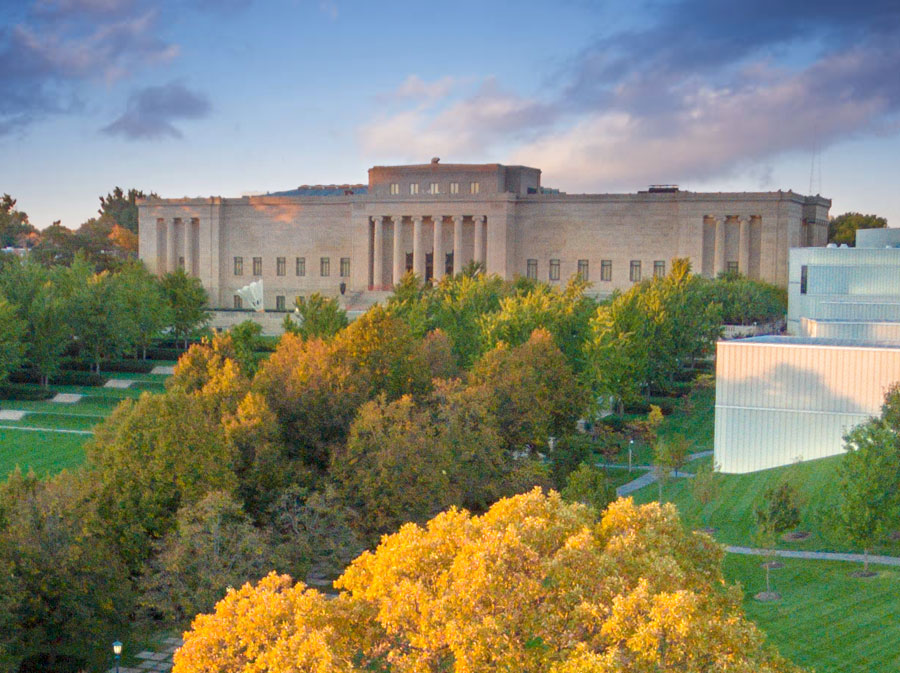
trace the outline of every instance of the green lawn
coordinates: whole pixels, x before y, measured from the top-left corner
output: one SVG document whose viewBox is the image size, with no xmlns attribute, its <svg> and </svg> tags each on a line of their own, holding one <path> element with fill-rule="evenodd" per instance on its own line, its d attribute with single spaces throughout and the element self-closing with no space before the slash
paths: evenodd
<svg viewBox="0 0 900 673">
<path fill-rule="evenodd" d="M 897 673 L 900 665 L 900 568 L 872 566 L 879 574 L 872 578 L 853 578 L 849 576 L 855 565 L 848 563 L 782 559 L 786 567 L 772 571 L 773 588 L 783 596 L 778 602 L 761 603 L 752 597 L 765 588 L 765 572 L 760 566 L 762 559 L 728 554 L 725 560 L 724 571 L 729 582 L 740 581 L 745 591 L 744 607 L 748 617 L 758 624 L 781 654 L 797 664 L 822 673 Z"/>
<path fill-rule="evenodd" d="M 63 469 L 80 465 L 84 459 L 83 444 L 90 439 L 90 435 L 79 435 L 63 433 L 0 429 L 0 478 L 3 478 L 18 465 L 25 471 L 32 469 L 39 475 L 55 473 Z"/>
</svg>

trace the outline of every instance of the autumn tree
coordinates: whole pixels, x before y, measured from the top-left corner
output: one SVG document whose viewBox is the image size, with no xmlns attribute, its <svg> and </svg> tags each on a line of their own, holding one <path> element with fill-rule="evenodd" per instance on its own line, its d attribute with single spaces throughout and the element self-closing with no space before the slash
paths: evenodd
<svg viewBox="0 0 900 673">
<path fill-rule="evenodd" d="M 174 528 L 154 545 L 155 550 L 142 579 L 140 604 L 149 616 L 180 624 L 200 612 L 210 611 L 224 595 L 228 587 L 237 586 L 249 581 L 257 581 L 278 565 L 274 547 L 267 532 L 256 528 L 239 503 L 227 493 L 213 490 L 197 502 L 183 506 L 178 511 Z"/>
<path fill-rule="evenodd" d="M 233 468 L 234 460 L 218 418 L 211 418 L 200 397 L 174 390 L 162 395 L 143 394 L 138 400 L 124 400 L 105 421 L 95 428 L 95 435 L 87 447 L 89 475 L 95 487 L 99 514 L 109 535 L 132 568 L 148 556 L 152 541 L 165 535 L 174 525 L 176 512 L 180 507 L 199 501 L 208 491 L 216 490 L 233 491 L 237 483 Z"/>
<path fill-rule="evenodd" d="M 113 191 L 104 196 L 99 197 L 100 203 L 99 215 L 110 217 L 116 225 L 136 234 L 138 233 L 139 217 L 137 203 L 138 199 L 158 197 L 153 191 L 146 195 L 142 190 L 131 188 L 126 192 L 120 187 L 116 186 Z"/>
<path fill-rule="evenodd" d="M 4 193 L 0 200 L 0 248 L 11 247 L 29 247 L 33 242 L 32 235 L 36 235 L 37 231 L 30 223 L 26 213 L 15 208 L 17 201 L 8 194 Z"/>
<path fill-rule="evenodd" d="M 512 451 L 544 450 L 549 436 L 560 436 L 574 431 L 576 422 L 588 405 L 587 394 L 549 333 L 543 330 L 535 330 L 527 342 L 513 348 L 501 343 L 475 364 L 470 375 L 471 385 L 482 387 L 491 396 L 494 412 L 497 416 L 506 448 Z"/>
<path fill-rule="evenodd" d="M 342 593 L 331 602 L 303 585 L 272 574 L 259 583 L 231 591 L 212 614 L 198 616 L 175 657 L 175 673 L 196 673 L 212 669 L 228 673 L 262 670 L 310 670 L 327 673 L 450 671 L 564 673 L 607 671 L 645 671 L 781 673 L 798 670 L 765 645 L 765 637 L 741 612 L 742 591 L 726 585 L 720 569 L 724 551 L 705 536 L 696 536 L 682 528 L 674 507 L 655 504 L 636 507 L 630 499 L 611 504 L 598 522 L 596 511 L 537 490 L 498 502 L 481 517 L 451 508 L 422 527 L 410 523 L 353 562 L 336 584 Z"/>
<path fill-rule="evenodd" d="M 828 241 L 832 243 L 843 244 L 853 247 L 856 243 L 856 232 L 860 229 L 883 228 L 887 226 L 886 218 L 871 214 L 863 214 L 856 212 L 847 212 L 833 218 L 829 221 L 828 230 Z"/>
</svg>

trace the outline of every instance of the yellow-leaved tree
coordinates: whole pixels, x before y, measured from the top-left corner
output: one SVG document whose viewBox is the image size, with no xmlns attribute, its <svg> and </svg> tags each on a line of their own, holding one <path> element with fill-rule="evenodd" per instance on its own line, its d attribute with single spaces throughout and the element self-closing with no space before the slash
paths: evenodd
<svg viewBox="0 0 900 673">
<path fill-rule="evenodd" d="M 797 670 L 766 645 L 762 633 L 742 615 L 740 590 L 725 584 L 720 569 L 723 551 L 709 537 L 684 530 L 672 505 L 635 506 L 630 499 L 616 501 L 598 519 L 591 509 L 536 490 L 499 501 L 481 517 L 453 509 L 434 517 L 424 528 L 410 523 L 383 539 L 377 550 L 360 555 L 336 583 L 342 593 L 332 601 L 284 576 L 271 575 L 256 585 L 230 591 L 211 614 L 197 617 L 175 657 L 174 673 L 286 673 L 290 672 L 343 673 L 378 671 L 397 673 L 503 673 L 714 672 L 779 673 Z"/>
</svg>

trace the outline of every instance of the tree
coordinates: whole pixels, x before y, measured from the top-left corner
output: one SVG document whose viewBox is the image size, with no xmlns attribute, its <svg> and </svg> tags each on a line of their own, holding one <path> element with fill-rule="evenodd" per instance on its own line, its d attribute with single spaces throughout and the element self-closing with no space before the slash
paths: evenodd
<svg viewBox="0 0 900 673">
<path fill-rule="evenodd" d="M 212 614 L 197 617 L 175 657 L 175 673 L 196 673 L 213 669 L 225 673 L 259 670 L 298 670 L 334 673 L 441 671 L 584 673 L 591 671 L 727 671 L 778 673 L 798 670 L 767 647 L 764 635 L 741 614 L 741 590 L 726 585 L 720 569 L 723 551 L 704 536 L 694 536 L 681 526 L 674 507 L 655 504 L 636 507 L 629 498 L 610 505 L 599 522 L 594 510 L 537 490 L 498 502 L 481 517 L 452 509 L 432 519 L 425 527 L 407 525 L 383 539 L 376 550 L 359 556 L 336 583 L 342 594 L 329 602 L 300 583 L 272 574 L 258 584 L 230 592 Z"/>
<path fill-rule="evenodd" d="M 562 497 L 571 502 L 577 502 L 592 507 L 596 512 L 600 513 L 612 502 L 616 499 L 616 491 L 610 484 L 606 472 L 597 466 L 584 462 L 568 475 L 567 482 L 561 493 Z"/>
<path fill-rule="evenodd" d="M 162 288 L 172 309 L 172 317 L 171 328 L 176 339 L 183 338 L 186 349 L 188 338 L 193 331 L 207 324 L 209 316 L 204 309 L 208 301 L 207 295 L 199 278 L 187 275 L 182 268 L 167 274 L 162 279 Z"/>
<path fill-rule="evenodd" d="M 95 435 L 87 447 L 87 462 L 90 478 L 95 487 L 99 515 L 120 553 L 133 570 L 149 555 L 153 540 L 163 537 L 174 526 L 177 509 L 198 501 L 212 490 L 233 491 L 237 484 L 233 469 L 234 459 L 218 418 L 211 418 L 201 398 L 175 390 L 162 395 L 143 394 L 138 400 L 124 400 L 105 421 L 95 428 Z"/>
<path fill-rule="evenodd" d="M 659 501 L 663 502 L 663 487 L 673 473 L 677 473 L 684 465 L 689 454 L 690 444 L 685 436 L 677 433 L 662 440 L 657 440 L 654 446 L 654 468 L 659 494 Z"/>
<path fill-rule="evenodd" d="M 55 671 L 97 669 L 106 661 L 96 644 L 111 642 L 124 626 L 133 603 L 131 582 L 114 549 L 110 547 L 103 532 L 94 525 L 95 515 L 83 473 L 62 473 L 46 481 L 15 469 L 0 486 L 0 566 L 3 570 L 0 589 L 0 651 L 6 649 L 10 671 L 18 670 L 20 662 L 25 669 Z M 12 592 L 6 594 L 5 579 Z"/>
<path fill-rule="evenodd" d="M 316 291 L 307 300 L 299 296 L 295 301 L 295 307 L 296 323 L 290 316 L 286 316 L 284 322 L 285 331 L 300 335 L 303 339 L 318 338 L 328 340 L 348 325 L 347 314 L 336 299 L 325 297 Z"/>
<path fill-rule="evenodd" d="M 778 484 L 770 487 L 763 493 L 762 502 L 758 504 L 754 511 L 757 527 L 757 539 L 769 553 L 767 562 L 765 562 L 767 594 L 771 595 L 770 572 L 773 563 L 775 542 L 778 535 L 795 528 L 800 523 L 800 516 L 797 493 L 790 481 L 783 481 Z"/>
<path fill-rule="evenodd" d="M 251 377 L 256 372 L 257 366 L 256 352 L 261 344 L 262 326 L 251 320 L 245 320 L 229 330 L 233 345 L 234 357 L 239 364 L 242 371 Z"/>
<path fill-rule="evenodd" d="M 101 206 L 97 214 L 109 216 L 117 225 L 135 234 L 138 234 L 139 216 L 136 200 L 146 198 L 158 198 L 157 194 L 151 192 L 147 196 L 143 191 L 131 188 L 126 192 L 121 188 L 117 186 L 105 196 L 99 197 Z"/>
<path fill-rule="evenodd" d="M 829 221 L 828 232 L 828 239 L 829 243 L 845 244 L 853 247 L 856 241 L 856 232 L 860 229 L 883 228 L 887 226 L 886 218 L 871 214 L 864 215 L 857 212 L 847 212 L 833 218 Z"/>
<path fill-rule="evenodd" d="M 197 502 L 183 506 L 178 512 L 174 529 L 154 545 L 156 553 L 151 559 L 142 579 L 141 605 L 148 615 L 180 624 L 200 612 L 209 611 L 224 595 L 227 588 L 258 580 L 279 563 L 269 536 L 265 531 L 256 528 L 239 503 L 226 492 L 212 491 Z"/>
<path fill-rule="evenodd" d="M 23 339 L 26 333 L 26 324 L 17 315 L 16 309 L 0 293 L 0 384 L 4 381 L 8 375 L 18 367 L 22 360 L 22 355 L 25 349 Z"/>
<path fill-rule="evenodd" d="M 4 193 L 0 200 L 0 248 L 11 247 L 31 247 L 37 235 L 37 231 L 34 226 L 30 224 L 26 213 L 15 208 L 17 202 L 10 195 Z"/>
<path fill-rule="evenodd" d="M 703 461 L 695 471 L 694 477 L 691 481 L 691 485 L 694 498 L 701 508 L 701 521 L 704 525 L 708 525 L 707 506 L 716 499 L 720 490 L 721 482 L 715 465 Z"/>
<path fill-rule="evenodd" d="M 120 289 L 118 278 L 105 271 L 89 277 L 84 285 L 73 293 L 71 313 L 75 340 L 81 352 L 86 354 L 93 364 L 95 370 L 99 375 L 102 362 L 117 356 L 134 346 L 134 342 L 138 337 L 136 325 L 125 303 L 124 292 Z"/>
<path fill-rule="evenodd" d="M 587 393 L 576 377 L 549 333 L 543 330 L 535 330 L 528 341 L 520 346 L 508 347 L 502 343 L 486 354 L 475 365 L 470 374 L 470 385 L 481 386 L 492 399 L 493 410 L 498 419 L 505 447 L 512 452 L 543 450 L 550 436 L 558 437 L 573 432 L 577 421 L 588 406 Z"/>
<path fill-rule="evenodd" d="M 845 437 L 845 452 L 839 467 L 839 485 L 841 497 L 837 513 L 838 527 L 850 541 L 862 548 L 864 553 L 864 566 L 863 573 L 868 574 L 868 555 L 871 548 L 881 540 L 896 523 L 900 510 L 900 497 L 896 488 L 900 481 L 900 441 L 896 429 L 882 419 L 873 419 L 854 428 Z"/>
<path fill-rule="evenodd" d="M 173 323 L 172 310 L 157 278 L 150 274 L 141 263 L 133 262 L 124 265 L 116 276 L 117 285 L 120 298 L 128 317 L 128 321 L 135 331 L 128 340 L 140 349 L 142 357 L 146 360 L 146 350 L 163 329 Z"/>
</svg>

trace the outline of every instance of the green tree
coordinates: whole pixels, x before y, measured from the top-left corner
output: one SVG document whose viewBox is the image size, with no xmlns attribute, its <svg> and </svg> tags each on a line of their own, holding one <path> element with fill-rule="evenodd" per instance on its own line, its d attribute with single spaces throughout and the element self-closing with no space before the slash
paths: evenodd
<svg viewBox="0 0 900 673">
<path fill-rule="evenodd" d="M 767 593 L 771 594 L 770 570 L 773 564 L 775 543 L 778 536 L 797 527 L 800 521 L 799 501 L 797 491 L 789 481 L 783 481 L 768 488 L 762 495 L 762 500 L 757 506 L 754 511 L 757 528 L 756 539 L 768 552 L 767 559 L 765 564 Z"/>
<path fill-rule="evenodd" d="M 31 247 L 38 235 L 37 230 L 30 224 L 26 213 L 16 209 L 16 201 L 8 193 L 0 197 L 0 248 L 9 247 Z"/>
<path fill-rule="evenodd" d="M 71 313 L 74 337 L 80 351 L 87 355 L 96 372 L 100 373 L 102 362 L 119 355 L 132 348 L 137 337 L 137 330 L 132 318 L 128 311 L 123 292 L 119 285 L 118 278 L 106 271 L 90 276 L 85 284 L 76 291 L 72 297 Z"/>
<path fill-rule="evenodd" d="M 23 339 L 26 333 L 26 323 L 18 317 L 16 309 L 0 293 L 0 384 L 4 381 L 10 373 L 16 369 L 21 362 L 25 346 Z"/>
<path fill-rule="evenodd" d="M 98 212 L 101 216 L 109 216 L 117 225 L 138 234 L 139 216 L 136 200 L 146 198 L 158 198 L 158 195 L 152 192 L 146 194 L 141 190 L 131 188 L 126 192 L 121 188 L 116 186 L 111 193 L 100 197 L 100 208 Z"/>
<path fill-rule="evenodd" d="M 657 440 L 654 444 L 654 470 L 658 487 L 659 502 L 663 502 L 663 488 L 673 473 L 677 473 L 686 463 L 689 453 L 690 444 L 684 435 L 676 433 L 672 436 Z"/>
<path fill-rule="evenodd" d="M 161 284 L 172 310 L 172 331 L 176 339 L 181 338 L 187 348 L 187 340 L 193 331 L 206 325 L 210 319 L 205 309 L 208 301 L 208 297 L 199 278 L 187 275 L 182 268 L 163 276 Z"/>
<path fill-rule="evenodd" d="M 566 485 L 561 492 L 562 497 L 571 502 L 577 502 L 592 507 L 597 513 L 601 513 L 608 505 L 616 499 L 615 489 L 610 485 L 606 472 L 597 466 L 584 462 L 568 475 Z"/>
<path fill-rule="evenodd" d="M 860 229 L 883 228 L 887 226 L 886 218 L 871 214 L 863 214 L 856 212 L 847 212 L 835 217 L 830 220 L 828 230 L 828 241 L 832 243 L 845 244 L 854 247 L 856 240 L 856 232 Z"/>
<path fill-rule="evenodd" d="M 132 262 L 124 265 L 116 275 L 116 282 L 119 295 L 133 332 L 129 337 L 128 341 L 139 349 L 143 358 L 146 359 L 146 350 L 165 327 L 171 325 L 173 321 L 172 310 L 157 278 L 148 272 L 142 263 Z"/>
<path fill-rule="evenodd" d="M 95 486 L 99 513 L 104 526 L 130 568 L 135 569 L 149 554 L 153 540 L 161 538 L 174 526 L 176 512 L 180 507 L 199 501 L 207 493 L 214 490 L 233 491 L 238 483 L 233 470 L 234 458 L 218 418 L 211 418 L 201 397 L 173 390 L 163 395 L 144 394 L 137 400 L 125 400 L 103 423 L 96 427 L 94 437 L 87 447 L 89 477 Z"/>
<path fill-rule="evenodd" d="M 262 326 L 251 320 L 246 320 L 228 330 L 232 340 L 234 352 L 234 357 L 241 369 L 246 375 L 251 377 L 257 371 L 257 358 L 256 353 L 262 343 L 261 335 L 262 331 Z"/>
<path fill-rule="evenodd" d="M 868 573 L 868 555 L 871 548 L 883 539 L 895 525 L 900 512 L 900 497 L 896 486 L 900 483 L 900 441 L 896 429 L 882 419 L 873 419 L 852 429 L 845 437 L 845 452 L 839 467 L 840 502 L 837 513 L 838 527 L 851 542 L 862 548 L 865 556 L 863 573 Z"/>
<path fill-rule="evenodd" d="M 299 296 L 295 301 L 295 314 L 296 320 L 290 316 L 285 316 L 284 325 L 285 331 L 300 335 L 303 339 L 318 338 L 328 340 L 348 325 L 347 314 L 336 299 L 325 297 L 316 291 L 307 300 Z"/>
<path fill-rule="evenodd" d="M 155 553 L 148 563 L 141 582 L 141 605 L 148 615 L 178 624 L 201 612 L 208 611 L 224 596 L 227 588 L 260 579 L 271 569 L 280 565 L 268 532 L 255 527 L 239 503 L 226 492 L 212 491 L 195 503 L 187 504 L 178 510 L 174 528 L 155 544 Z"/>
<path fill-rule="evenodd" d="M 6 650 L 11 672 L 23 662 L 29 670 L 73 670 L 98 669 L 106 660 L 99 644 L 111 642 L 125 625 L 133 603 L 131 582 L 114 549 L 108 544 L 105 534 L 92 523 L 96 518 L 82 472 L 62 473 L 49 480 L 38 479 L 32 472 L 25 476 L 16 469 L 0 486 L 0 565 L 5 575 L 0 581 L 0 592 L 6 579 L 13 593 L 0 596 L 0 604 L 7 603 L 0 612 L 0 650 Z"/>
</svg>

